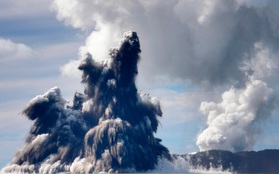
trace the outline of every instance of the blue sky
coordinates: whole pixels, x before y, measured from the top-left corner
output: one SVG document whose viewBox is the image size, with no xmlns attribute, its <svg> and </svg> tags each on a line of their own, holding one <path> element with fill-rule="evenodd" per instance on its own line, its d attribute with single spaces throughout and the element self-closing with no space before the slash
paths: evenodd
<svg viewBox="0 0 279 174">
<path fill-rule="evenodd" d="M 120 0 L 116 3 L 109 1 L 100 3 L 96 1 L 56 0 L 46 0 L 42 1 L 28 0 L 21 2 L 13 0 L 1 0 L 0 5 L 0 96 L 0 155 L 0 168 L 8 163 L 19 148 L 24 145 L 24 140 L 32 123 L 25 117 L 21 113 L 28 101 L 37 95 L 42 94 L 53 86 L 58 86 L 67 100 L 71 100 L 75 91 L 84 91 L 80 81 L 80 74 L 76 71 L 76 66 L 83 54 L 88 51 L 92 53 L 94 58 L 98 60 L 107 57 L 107 50 L 111 47 L 116 46 L 124 31 L 131 30 L 136 30 L 140 37 L 142 53 L 137 80 L 138 89 L 157 97 L 161 102 L 163 114 L 157 136 L 163 139 L 162 143 L 174 153 L 186 153 L 200 150 L 196 144 L 197 138 L 205 129 L 209 136 L 213 135 L 212 130 L 222 131 L 223 127 L 218 127 L 215 122 L 224 122 L 227 130 L 232 128 L 226 124 L 226 114 L 240 123 L 232 129 L 247 131 L 245 135 L 241 134 L 234 139 L 230 132 L 220 135 L 229 139 L 227 145 L 220 148 L 231 150 L 240 138 L 247 139 L 246 135 L 256 138 L 244 145 L 249 150 L 259 150 L 267 148 L 278 148 L 277 126 L 279 122 L 277 104 L 278 82 L 278 49 L 275 45 L 279 40 L 278 27 L 279 5 L 274 1 L 256 1 L 240 0 L 223 2 L 219 0 L 211 1 L 202 0 L 198 1 L 136 1 L 128 3 Z M 200 149 L 220 147 L 220 141 L 201 136 Z M 255 118 L 244 124 L 241 118 L 253 113 Z M 259 95 L 258 88 L 261 84 L 266 93 Z M 200 108 L 202 102 L 210 102 L 207 108 Z M 264 112 L 262 116 L 259 108 L 267 109 L 272 113 Z M 218 114 L 212 116 L 212 120 L 208 119 L 210 114 L 208 110 Z M 231 112 L 231 108 L 240 110 L 244 112 Z M 205 147 L 206 141 L 214 143 Z M 225 93 L 228 97 L 221 97 Z M 254 73 L 247 75 L 250 71 Z"/>
</svg>

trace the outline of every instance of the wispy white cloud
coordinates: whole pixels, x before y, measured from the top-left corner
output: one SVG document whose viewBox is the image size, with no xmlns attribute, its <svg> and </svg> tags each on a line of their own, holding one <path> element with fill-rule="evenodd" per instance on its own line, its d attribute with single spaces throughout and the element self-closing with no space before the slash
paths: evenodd
<svg viewBox="0 0 279 174">
<path fill-rule="evenodd" d="M 22 43 L 17 43 L 10 41 L 12 40 L 0 38 L 0 62 L 3 63 L 10 61 L 15 61 L 27 59 L 34 58 L 36 54 L 36 52 L 26 45 Z"/>
</svg>

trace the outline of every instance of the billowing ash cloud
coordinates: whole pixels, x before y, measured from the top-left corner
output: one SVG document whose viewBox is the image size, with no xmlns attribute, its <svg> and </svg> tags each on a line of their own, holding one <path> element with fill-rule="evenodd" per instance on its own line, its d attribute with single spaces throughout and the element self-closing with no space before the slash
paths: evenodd
<svg viewBox="0 0 279 174">
<path fill-rule="evenodd" d="M 136 0 L 128 2 L 124 0 L 109 1 L 101 1 L 93 0 L 89 1 L 75 0 L 53 0 L 53 8 L 57 13 L 58 20 L 63 20 L 68 25 L 85 30 L 89 28 L 94 28 L 95 30 L 89 34 L 83 47 L 81 47 L 81 53 L 85 52 L 89 52 L 101 59 L 105 57 L 106 52 L 100 49 L 97 45 L 102 44 L 104 48 L 109 47 L 112 42 L 116 42 L 119 35 L 125 30 L 132 28 L 142 35 L 141 41 L 145 43 L 143 55 L 149 58 L 142 61 L 140 68 L 144 68 L 143 74 L 147 78 L 153 79 L 157 76 L 167 75 L 171 77 L 189 80 L 196 84 L 207 84 L 211 86 L 215 86 L 240 82 L 245 85 L 245 74 L 239 69 L 238 66 L 252 57 L 248 56 L 256 43 L 261 42 L 266 46 L 278 52 L 279 35 L 278 31 L 279 25 L 279 4 L 277 0 L 229 0 L 225 1 L 221 0 L 202 0 L 192 1 L 178 0 L 146 1 Z M 66 74 L 71 74 L 74 72 L 69 70 L 69 66 L 62 68 L 62 72 Z"/>
<path fill-rule="evenodd" d="M 83 73 L 82 78 L 82 82 L 85 86 L 84 93 L 76 93 L 70 106 L 63 97 L 59 88 L 55 87 L 31 100 L 23 112 L 26 117 L 34 122 L 26 139 L 26 143 L 23 148 L 19 150 L 10 164 L 1 171 L 7 172 L 36 172 L 41 173 L 70 172 L 78 172 L 82 173 L 106 171 L 107 172 L 121 172 L 134 170 L 139 171 L 144 171 L 152 169 L 157 165 L 159 158 L 171 158 L 167 148 L 160 144 L 160 139 L 155 138 L 153 134 L 157 131 L 158 123 L 158 116 L 162 116 L 162 112 L 158 100 L 142 93 L 138 93 L 135 83 L 135 78 L 138 72 L 137 68 L 137 64 L 139 60 L 140 47 L 140 43 L 136 32 L 131 31 L 125 33 L 119 48 L 111 49 L 109 53 L 111 58 L 106 61 L 100 62 L 95 61 L 89 53 L 86 56 L 80 63 L 79 68 Z"/>
</svg>

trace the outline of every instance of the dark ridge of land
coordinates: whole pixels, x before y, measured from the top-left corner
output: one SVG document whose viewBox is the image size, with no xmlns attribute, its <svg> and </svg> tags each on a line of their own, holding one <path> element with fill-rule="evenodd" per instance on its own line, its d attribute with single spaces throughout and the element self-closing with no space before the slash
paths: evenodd
<svg viewBox="0 0 279 174">
<path fill-rule="evenodd" d="M 190 165 L 193 169 L 207 169 L 205 170 L 214 169 L 221 169 L 225 171 L 228 171 L 240 173 L 279 173 L 279 149 L 266 149 L 268 150 L 256 151 L 246 151 L 233 153 L 229 151 L 217 150 L 212 150 L 201 152 L 195 154 L 191 154 L 179 155 L 189 161 Z"/>
</svg>

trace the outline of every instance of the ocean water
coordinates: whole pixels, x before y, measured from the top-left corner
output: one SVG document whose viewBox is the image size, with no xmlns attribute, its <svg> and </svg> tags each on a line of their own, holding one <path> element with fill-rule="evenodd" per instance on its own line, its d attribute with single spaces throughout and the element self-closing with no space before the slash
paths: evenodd
<svg viewBox="0 0 279 174">
<path fill-rule="evenodd" d="M 189 163 L 183 158 L 179 157 L 181 158 L 177 158 L 174 162 L 169 162 L 168 160 L 162 159 L 158 161 L 157 167 L 153 170 L 146 172 L 139 173 L 137 172 L 132 172 L 130 173 L 137 174 L 159 174 L 163 173 L 168 174 L 231 174 L 232 172 L 218 170 L 218 169 L 205 170 L 203 169 L 194 169 L 194 170 L 189 167 Z M 0 174 L 12 174 L 1 171 L 6 165 L 0 167 Z M 59 174 L 75 174 L 77 173 L 67 172 L 59 172 Z M 47 169 L 49 170 L 45 170 L 42 173 L 43 174 L 49 173 L 51 167 Z M 19 173 L 22 174 L 22 172 L 15 172 L 17 171 L 11 173 L 15 174 Z M 99 174 L 104 174 L 107 172 L 99 172 Z M 41 173 L 39 173 L 32 172 L 32 174 L 41 174 Z"/>
</svg>

